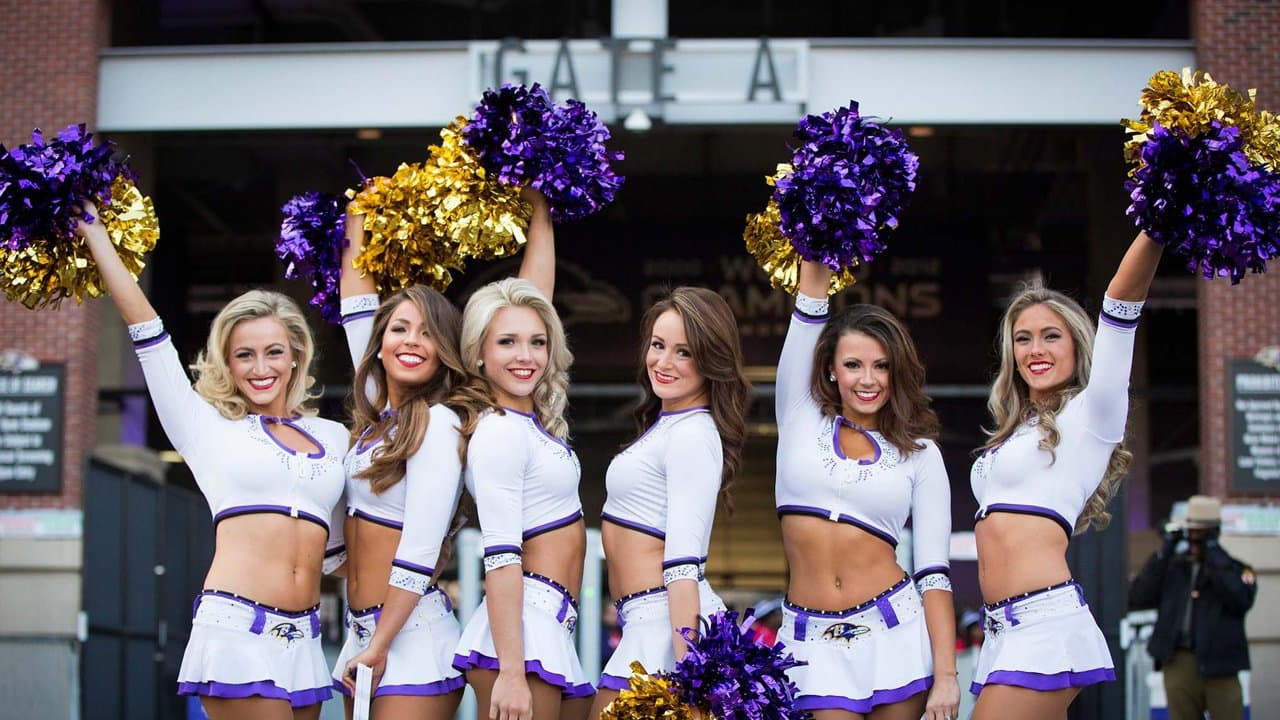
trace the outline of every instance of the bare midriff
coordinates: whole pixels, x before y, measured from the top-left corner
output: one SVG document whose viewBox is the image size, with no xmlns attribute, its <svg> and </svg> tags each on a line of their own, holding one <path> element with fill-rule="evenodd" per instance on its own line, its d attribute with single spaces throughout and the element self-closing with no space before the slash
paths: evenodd
<svg viewBox="0 0 1280 720">
<path fill-rule="evenodd" d="M 233 593 L 257 602 L 286 610 L 304 610 L 319 602 L 323 555 L 328 535 L 324 527 L 312 521 L 271 513 L 256 513 L 227 518 L 217 524 L 214 556 L 203 587 Z"/>
<path fill-rule="evenodd" d="M 524 541 L 522 547 L 522 569 L 548 578 L 567 588 L 576 600 L 579 594 L 581 584 L 586 541 L 584 521 L 580 519 L 572 524 L 543 533 Z"/>
<path fill-rule="evenodd" d="M 392 564 L 401 538 L 401 531 L 358 517 L 347 517 L 344 525 L 345 541 L 348 553 L 347 568 L 347 603 L 352 609 L 361 610 L 380 605 L 385 601 Z"/>
<path fill-rule="evenodd" d="M 992 512 L 975 524 L 980 588 L 985 603 L 990 604 L 1018 595 L 1062 583 L 1070 579 L 1071 575 L 1065 556 L 1069 539 L 1059 524 L 1051 519 L 1033 515 L 999 512 Z"/>
<path fill-rule="evenodd" d="M 797 515 L 784 515 L 781 520 L 783 543 L 790 570 L 787 598 L 793 604 L 817 610 L 841 610 L 859 605 L 875 597 L 902 580 L 905 573 L 897 562 L 894 548 L 883 539 L 855 526 L 814 517 Z"/>
<path fill-rule="evenodd" d="M 606 521 L 601 523 L 602 542 L 608 569 L 610 595 L 616 599 L 641 591 L 663 586 L 663 561 L 665 550 L 664 541 L 648 534 Z"/>
</svg>

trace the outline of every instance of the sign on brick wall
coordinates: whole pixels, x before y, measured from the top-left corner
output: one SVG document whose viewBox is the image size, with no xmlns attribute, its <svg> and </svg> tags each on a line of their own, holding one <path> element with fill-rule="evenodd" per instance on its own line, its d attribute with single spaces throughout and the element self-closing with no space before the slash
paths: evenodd
<svg viewBox="0 0 1280 720">
<path fill-rule="evenodd" d="M 61 488 L 64 388 L 64 368 L 63 364 L 47 363 L 28 371 L 0 373 L 0 492 L 58 492 Z"/>
<path fill-rule="evenodd" d="M 1230 489 L 1234 492 L 1280 492 L 1280 371 L 1251 360 L 1232 359 L 1228 368 L 1229 418 L 1231 443 L 1230 470 Z"/>
</svg>

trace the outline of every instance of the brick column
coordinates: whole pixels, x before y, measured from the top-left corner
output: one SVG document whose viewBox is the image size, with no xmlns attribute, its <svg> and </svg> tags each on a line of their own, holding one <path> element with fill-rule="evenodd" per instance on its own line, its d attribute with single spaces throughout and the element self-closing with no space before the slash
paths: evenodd
<svg viewBox="0 0 1280 720">
<path fill-rule="evenodd" d="M 0 0 L 0 123 L 0 141 L 9 147 L 29 140 L 34 126 L 52 134 L 72 123 L 85 122 L 92 128 L 96 112 L 98 51 L 106 42 L 110 7 L 104 0 L 51 0 L 35 4 L 18 0 Z M 33 312 L 18 304 L 0 301 L 0 350 L 20 350 L 44 362 L 66 363 L 62 490 L 55 494 L 0 494 L 0 508 L 80 508 L 86 455 L 94 446 L 97 390 L 98 303 L 77 306 L 73 301 L 65 303 L 59 311 Z"/>
<path fill-rule="evenodd" d="M 1249 275 L 1236 287 L 1221 279 L 1198 284 L 1199 320 L 1201 447 L 1201 491 L 1220 497 L 1227 496 L 1228 457 L 1226 365 L 1229 358 L 1253 356 L 1262 346 L 1280 344 L 1280 265 L 1274 262 L 1267 275 Z M 1198 0 L 1193 7 L 1192 27 L 1200 68 L 1210 73 L 1215 80 L 1239 89 L 1256 88 L 1259 107 L 1280 111 L 1280 3 L 1263 0 Z"/>
</svg>

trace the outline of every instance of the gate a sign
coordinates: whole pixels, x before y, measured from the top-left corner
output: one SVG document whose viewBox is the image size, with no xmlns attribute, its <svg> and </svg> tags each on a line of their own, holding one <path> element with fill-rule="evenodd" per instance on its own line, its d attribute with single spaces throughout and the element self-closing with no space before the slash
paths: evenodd
<svg viewBox="0 0 1280 720">
<path fill-rule="evenodd" d="M 60 364 L 43 364 L 33 371 L 0 372 L 0 492 L 57 492 L 61 489 L 64 387 L 64 367 Z"/>
</svg>

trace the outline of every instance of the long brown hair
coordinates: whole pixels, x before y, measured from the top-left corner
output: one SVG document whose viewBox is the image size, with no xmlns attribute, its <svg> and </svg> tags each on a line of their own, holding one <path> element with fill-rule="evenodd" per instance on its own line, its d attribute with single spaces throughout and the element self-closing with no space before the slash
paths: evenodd
<svg viewBox="0 0 1280 720">
<path fill-rule="evenodd" d="M 733 505 L 729 492 L 739 468 L 746 437 L 746 414 L 751 394 L 751 386 L 745 375 L 738 326 L 732 311 L 721 295 L 704 288 L 684 286 L 675 289 L 648 309 L 642 318 L 640 351 L 637 381 L 643 390 L 643 396 L 633 413 L 637 435 L 627 445 L 631 444 L 656 422 L 661 411 L 661 401 L 654 393 L 648 375 L 646 358 L 655 323 L 664 312 L 674 310 L 681 317 L 694 364 L 705 380 L 709 410 L 721 437 L 723 461 L 720 493 L 728 511 L 732 513 Z"/>
<path fill-rule="evenodd" d="M 462 317 L 456 307 L 436 290 L 419 285 L 400 290 L 381 303 L 374 316 L 372 334 L 353 379 L 352 416 L 352 440 L 357 443 L 362 436 L 383 438 L 368 467 L 355 477 L 369 481 L 372 491 L 379 494 L 404 478 L 407 461 L 420 448 L 429 423 L 431 405 L 443 401 L 465 378 L 458 343 Z M 428 335 L 434 344 L 439 367 L 431 378 L 421 385 L 406 388 L 394 413 L 383 413 L 389 398 L 388 381 L 382 359 L 378 357 L 383 338 L 395 309 L 406 301 L 414 304 L 423 317 Z M 373 391 L 372 400 L 367 389 L 371 384 Z"/>
<path fill-rule="evenodd" d="M 997 341 L 1000 358 L 1000 367 L 991 388 L 988 405 L 996 425 L 994 429 L 986 430 L 988 438 L 982 449 L 996 448 L 1012 435 L 1017 428 L 1035 413 L 1041 438 L 1037 447 L 1050 453 L 1051 459 L 1056 462 L 1055 449 L 1061 440 L 1055 417 L 1090 381 L 1095 328 L 1089 316 L 1077 302 L 1064 294 L 1036 284 L 1029 284 L 1013 297 L 1001 320 Z M 1031 401 L 1029 388 L 1018 372 L 1013 345 L 1013 328 L 1022 312 L 1036 305 L 1042 305 L 1061 317 L 1074 345 L 1074 374 L 1048 401 L 1036 404 Z M 1075 527 L 1075 533 L 1083 532 L 1092 525 L 1101 531 L 1109 525 L 1111 516 L 1106 508 L 1122 482 L 1133 456 L 1122 441 L 1113 449 L 1099 486 L 1088 500 Z"/>
<path fill-rule="evenodd" d="M 834 418 L 842 413 L 843 405 L 838 385 L 828 379 L 835 360 L 835 353 L 840 339 L 847 334 L 857 332 L 868 336 L 880 344 L 889 358 L 890 383 L 888 401 L 877 415 L 877 431 L 904 455 L 925 448 L 922 439 L 937 440 L 940 424 L 930 405 L 931 400 L 923 391 L 926 372 L 908 331 L 896 317 L 882 307 L 866 304 L 854 304 L 831 317 L 821 332 L 814 352 L 810 388 L 811 394 L 826 416 Z"/>
</svg>

